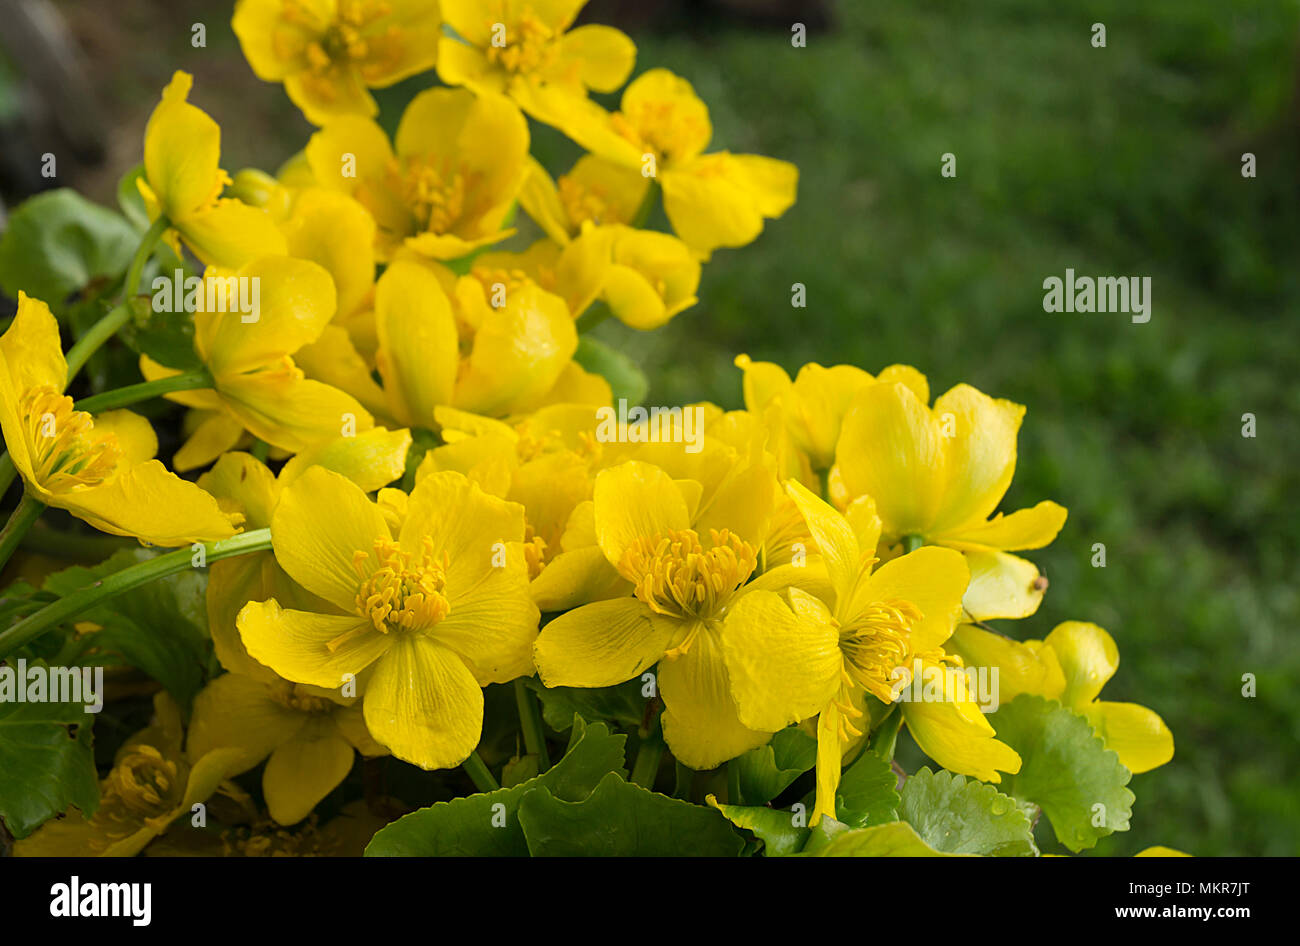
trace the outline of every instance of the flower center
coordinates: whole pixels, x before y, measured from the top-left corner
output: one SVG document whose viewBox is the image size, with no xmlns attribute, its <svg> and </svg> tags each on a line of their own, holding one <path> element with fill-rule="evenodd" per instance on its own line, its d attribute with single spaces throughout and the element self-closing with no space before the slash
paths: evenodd
<svg viewBox="0 0 1300 946">
<path fill-rule="evenodd" d="M 390 631 L 427 628 L 444 619 L 450 611 L 450 604 L 444 594 L 449 559 L 445 552 L 440 562 L 434 556 L 431 538 L 425 537 L 420 552 L 411 554 L 390 540 L 377 539 L 371 552 L 357 551 L 354 555 L 354 567 L 364 580 L 355 599 L 358 613 L 368 618 L 376 630 L 386 634 Z M 375 562 L 372 570 L 367 563 L 372 557 Z"/>
<path fill-rule="evenodd" d="M 670 161 L 683 153 L 698 150 L 697 143 L 707 140 L 707 131 L 696 116 L 691 115 L 670 101 L 643 101 L 635 104 L 631 110 L 615 112 L 610 117 L 614 131 L 646 153 L 654 153 L 657 162 Z"/>
<path fill-rule="evenodd" d="M 445 160 L 418 157 L 392 158 L 386 171 L 388 189 L 399 195 L 415 222 L 417 232 L 429 232 L 439 234 L 450 232 L 465 212 L 469 185 L 465 174 Z M 380 208 L 371 207 L 363 197 L 362 201 L 373 211 Z"/>
<path fill-rule="evenodd" d="M 657 613 L 682 618 L 707 619 L 720 616 L 733 592 L 745 582 L 756 567 L 757 556 L 754 548 L 727 530 L 710 530 L 711 547 L 705 549 L 694 529 L 674 530 L 648 538 L 639 538 L 627 547 L 618 566 L 619 573 L 635 585 L 634 594 Z"/>
<path fill-rule="evenodd" d="M 100 806 L 92 820 L 103 828 L 101 838 L 89 842 L 90 849 L 101 852 L 114 842 L 124 839 L 156 819 L 166 819 L 183 799 L 188 772 L 184 764 L 166 757 L 155 747 L 143 744 L 131 748 L 114 767 L 105 780 Z"/>
<path fill-rule="evenodd" d="M 273 698 L 282 705 L 301 712 L 313 715 L 319 715 L 327 713 L 337 705 L 323 697 L 310 694 L 302 687 L 287 680 L 280 680 L 271 685 L 271 693 Z"/>
<path fill-rule="evenodd" d="M 568 174 L 559 178 L 557 185 L 559 196 L 572 229 L 575 233 L 579 231 L 583 223 L 589 220 L 597 224 L 629 223 L 611 212 L 612 208 L 602 192 L 580 183 Z"/>
<path fill-rule="evenodd" d="M 403 49 L 401 30 L 394 25 L 381 32 L 367 33 L 372 24 L 393 12 L 388 2 L 368 2 L 364 0 L 340 0 L 333 22 L 324 21 L 302 0 L 283 0 L 280 18 L 288 26 L 315 36 L 304 50 L 312 75 L 320 77 L 338 66 L 359 65 L 364 79 L 373 79 L 382 76 L 400 59 Z M 274 33 L 272 38 L 281 59 L 293 59 L 292 31 L 286 34 Z"/>
<path fill-rule="evenodd" d="M 534 13 L 531 7 L 525 7 L 510 23 L 506 23 L 506 16 L 502 11 L 497 17 L 489 19 L 488 27 L 490 38 L 484 53 L 490 62 L 510 73 L 518 75 L 543 71 L 555 61 L 557 49 L 557 34 Z M 499 40 L 501 26 L 505 27 L 504 45 L 495 45 L 492 40 Z M 498 5 L 497 10 L 504 11 L 504 5 Z"/>
<path fill-rule="evenodd" d="M 67 492 L 77 488 L 95 486 L 110 478 L 118 467 L 122 453 L 114 433 L 95 433 L 93 418 L 89 413 L 75 410 L 72 399 L 60 393 L 52 386 L 40 386 L 27 391 L 20 400 L 19 413 L 23 418 L 32 452 L 32 465 L 35 478 L 40 485 L 51 492 Z"/>
<path fill-rule="evenodd" d="M 887 704 L 894 700 L 895 668 L 905 667 L 911 652 L 910 637 L 912 628 L 923 618 L 920 611 L 912 602 L 897 599 L 872 603 L 848 626 L 840 629 L 840 648 L 846 659 L 846 673 L 853 685 L 860 686 Z"/>
<path fill-rule="evenodd" d="M 544 538 L 536 534 L 531 523 L 526 523 L 523 550 L 530 580 L 535 579 L 541 572 L 548 561 L 547 548 L 547 543 Z"/>
</svg>

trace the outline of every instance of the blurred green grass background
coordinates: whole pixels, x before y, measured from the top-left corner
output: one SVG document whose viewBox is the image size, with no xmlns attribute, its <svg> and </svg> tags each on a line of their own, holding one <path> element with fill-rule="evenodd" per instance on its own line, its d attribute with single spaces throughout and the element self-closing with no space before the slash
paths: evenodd
<svg viewBox="0 0 1300 946">
<path fill-rule="evenodd" d="M 739 351 L 795 369 L 804 363 L 913 364 L 927 373 L 936 394 L 961 381 L 1028 406 L 1008 510 L 1051 497 L 1070 508 L 1069 522 L 1052 548 L 1034 554 L 1052 586 L 1038 615 L 999 627 L 1017 638 L 1041 637 L 1062 619 L 1094 620 L 1115 635 L 1123 660 L 1104 697 L 1141 702 L 1161 712 L 1177 739 L 1174 762 L 1131 783 L 1137 796 L 1132 831 L 1103 840 L 1094 853 L 1127 854 L 1158 843 L 1200 855 L 1300 853 L 1300 598 L 1296 591 L 1300 438 L 1299 276 L 1300 210 L 1300 4 L 1295 0 L 1078 0 L 1056 5 L 1034 0 L 839 0 L 825 25 L 810 24 L 807 48 L 790 46 L 789 18 L 747 22 L 719 12 L 691 15 L 672 2 L 667 16 L 646 17 L 641 5 L 614 0 L 593 13 L 642 16 L 627 26 L 639 45 L 638 71 L 663 65 L 690 79 L 712 110 L 716 148 L 781 156 L 802 169 L 798 204 L 748 248 L 719 252 L 705 269 L 700 304 L 657 333 L 643 336 L 607 322 L 597 331 L 646 365 L 654 404 L 710 400 L 740 407 Z M 116 176 L 138 161 L 142 126 L 172 68 L 196 73 L 195 101 L 223 123 L 226 168 L 278 166 L 311 132 L 281 91 L 252 77 L 228 28 L 229 2 L 125 0 L 108 16 L 100 0 L 58 0 L 82 43 L 116 133 L 107 166 L 76 183 L 110 203 Z M 1152 321 L 1133 325 L 1124 314 L 1044 313 L 1042 280 L 1069 268 L 1082 275 L 1150 275 Z M 537 130 L 537 150 L 556 171 L 575 153 L 556 133 Z M 389 125 L 426 76 L 380 96 Z M 1241 178 L 1241 154 L 1257 156 L 1258 178 Z M 207 24 L 208 47 L 189 45 L 194 22 Z M 939 176 L 944 152 L 957 156 L 957 178 Z M 807 286 L 807 309 L 789 305 L 795 282 Z M 1107 48 L 1090 45 L 1094 22 L 1107 26 Z M 1240 435 L 1245 412 L 1257 416 L 1257 438 Z M 1089 565 L 1097 542 L 1107 546 L 1107 568 Z M 1242 696 L 1243 673 L 1257 676 L 1257 696 Z"/>
</svg>

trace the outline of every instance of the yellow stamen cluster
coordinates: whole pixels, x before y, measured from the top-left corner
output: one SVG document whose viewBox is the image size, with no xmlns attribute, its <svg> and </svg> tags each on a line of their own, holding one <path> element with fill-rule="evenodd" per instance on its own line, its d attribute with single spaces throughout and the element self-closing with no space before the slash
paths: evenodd
<svg viewBox="0 0 1300 946">
<path fill-rule="evenodd" d="M 318 76 L 337 68 L 353 64 L 361 66 L 363 78 L 371 79 L 381 75 L 402 56 L 402 37 L 400 29 L 393 25 L 381 33 L 366 33 L 373 23 L 391 14 L 392 10 L 390 3 L 361 0 L 339 0 L 334 21 L 323 22 L 310 7 L 301 0 L 285 0 L 281 12 L 281 20 L 288 25 L 315 36 L 304 51 L 310 70 Z M 273 35 L 277 53 L 283 59 L 291 59 L 293 30 Z"/>
<path fill-rule="evenodd" d="M 167 818 L 183 799 L 188 771 L 183 769 L 183 763 L 167 758 L 154 746 L 140 744 L 131 748 L 114 767 L 105 781 L 100 806 L 92 820 L 103 828 L 102 840 L 91 842 L 91 847 L 100 850 L 133 834 L 154 820 Z"/>
<path fill-rule="evenodd" d="M 509 269 L 498 267 L 475 267 L 471 272 L 483 285 L 490 301 L 498 286 L 504 286 L 507 299 L 515 291 L 522 288 L 532 281 L 527 273 L 520 269 Z"/>
<path fill-rule="evenodd" d="M 544 71 L 555 62 L 557 51 L 557 34 L 549 27 L 527 6 L 513 18 L 513 22 L 507 22 L 504 4 L 497 4 L 499 14 L 488 19 L 489 44 L 484 51 L 489 62 L 513 74 L 530 74 Z M 506 26 L 504 46 L 492 45 L 492 39 L 499 36 L 499 25 Z"/>
<path fill-rule="evenodd" d="M 840 648 L 845 657 L 845 673 L 853 685 L 860 686 L 884 702 L 892 702 L 896 669 L 907 665 L 911 650 L 910 641 L 911 629 L 923 618 L 920 610 L 909 601 L 892 600 L 872 603 L 848 626 L 840 629 Z"/>
<path fill-rule="evenodd" d="M 612 208 L 602 193 L 579 182 L 569 175 L 559 177 L 557 183 L 558 195 L 573 230 L 578 231 L 584 222 L 589 221 L 599 224 L 629 223 L 612 213 Z"/>
<path fill-rule="evenodd" d="M 300 712 L 316 715 L 328 713 L 337 705 L 327 698 L 310 694 L 301 686 L 286 680 L 278 680 L 270 687 L 272 697 L 282 705 Z"/>
<path fill-rule="evenodd" d="M 639 538 L 627 547 L 618 566 L 619 573 L 634 584 L 634 594 L 657 613 L 680 618 L 708 619 L 720 617 L 732 593 L 746 581 L 757 565 L 757 554 L 753 547 L 727 530 L 711 530 L 711 548 L 705 549 L 694 529 L 671 530 L 651 538 Z"/>
<path fill-rule="evenodd" d="M 672 101 L 650 102 L 639 102 L 632 112 L 616 112 L 611 115 L 611 123 L 614 131 L 646 153 L 654 153 L 657 161 L 670 160 L 686 145 L 704 140 L 705 130 L 694 116 L 686 114 Z"/>
<path fill-rule="evenodd" d="M 41 386 L 27 391 L 20 400 L 19 411 L 24 420 L 28 443 L 33 451 L 32 464 L 35 480 L 50 492 L 65 492 L 78 488 L 98 485 L 114 476 L 122 456 L 116 436 L 111 433 L 95 434 L 93 419 L 89 413 L 75 410 L 72 399 L 60 393 L 53 386 Z"/>
<path fill-rule="evenodd" d="M 357 612 L 369 619 L 376 630 L 383 632 L 429 627 L 444 619 L 450 611 L 450 605 L 444 594 L 449 559 L 445 551 L 440 561 L 434 556 L 431 539 L 425 537 L 421 551 L 413 555 L 391 540 L 377 539 L 371 552 L 357 551 L 354 556 L 354 568 L 363 580 L 356 598 Z"/>
<path fill-rule="evenodd" d="M 541 572 L 547 563 L 547 544 L 544 538 L 535 534 L 532 524 L 526 524 L 523 550 L 530 580 L 535 579 Z"/>
<path fill-rule="evenodd" d="M 466 211 L 467 194 L 470 186 L 467 176 L 448 162 L 425 157 L 392 158 L 386 170 L 389 189 L 400 196 L 415 222 L 417 231 L 442 234 L 450 232 Z M 378 207 L 368 207 L 374 212 Z M 362 203 L 366 201 L 360 192 Z"/>
</svg>

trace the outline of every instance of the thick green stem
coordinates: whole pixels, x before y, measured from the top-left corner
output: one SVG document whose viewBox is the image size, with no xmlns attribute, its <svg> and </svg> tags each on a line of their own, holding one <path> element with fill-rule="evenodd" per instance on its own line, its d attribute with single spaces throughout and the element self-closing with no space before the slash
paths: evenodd
<svg viewBox="0 0 1300 946">
<path fill-rule="evenodd" d="M 661 194 L 661 187 L 657 178 L 650 178 L 646 191 L 631 224 L 635 228 L 644 228 Z"/>
<path fill-rule="evenodd" d="M 476 751 L 472 751 L 470 755 L 461 765 L 480 792 L 485 793 L 498 790 L 500 786 Z"/>
<path fill-rule="evenodd" d="M 675 760 L 675 779 L 673 797 L 687 801 L 691 800 L 691 793 L 695 772 L 678 760 Z"/>
<path fill-rule="evenodd" d="M 902 721 L 902 713 L 900 707 L 894 706 L 871 735 L 869 744 L 870 750 L 886 761 L 892 761 Z"/>
<path fill-rule="evenodd" d="M 534 755 L 538 758 L 539 774 L 548 771 L 550 763 L 541 714 L 536 698 L 527 685 L 524 678 L 519 678 L 514 681 L 515 696 L 526 747 L 529 753 Z"/>
<path fill-rule="evenodd" d="M 110 598 L 164 577 L 180 573 L 193 566 L 192 560 L 196 552 L 189 548 L 183 548 L 126 568 L 74 591 L 0 632 L 0 659 L 66 620 Z M 207 563 L 272 548 L 270 529 L 258 529 L 204 545 L 204 561 Z"/>
<path fill-rule="evenodd" d="M 180 391 L 210 388 L 214 381 L 205 368 L 192 371 L 131 385 L 97 394 L 76 402 L 76 410 L 95 413 L 127 406 L 158 396 Z"/>
<path fill-rule="evenodd" d="M 903 536 L 902 541 L 904 553 L 909 553 L 922 547 L 924 543 L 924 539 L 921 535 L 913 534 Z"/>
<path fill-rule="evenodd" d="M 129 301 L 138 290 L 143 270 L 157 243 L 171 226 L 170 220 L 164 215 L 160 215 L 151 225 L 143 236 L 135 254 L 128 269 L 124 285 L 124 298 Z"/>
<path fill-rule="evenodd" d="M 0 569 L 2 569 L 31 527 L 46 507 L 29 492 L 24 492 L 23 497 L 0 534 Z"/>
<path fill-rule="evenodd" d="M 656 724 L 655 729 L 642 741 L 636 757 L 631 775 L 631 781 L 644 788 L 653 790 L 661 759 L 665 746 Z"/>
</svg>

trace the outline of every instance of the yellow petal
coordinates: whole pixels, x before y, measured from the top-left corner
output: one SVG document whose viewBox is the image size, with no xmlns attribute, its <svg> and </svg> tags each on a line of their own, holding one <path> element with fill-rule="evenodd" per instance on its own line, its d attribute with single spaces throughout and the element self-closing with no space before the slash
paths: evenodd
<svg viewBox="0 0 1300 946">
<path fill-rule="evenodd" d="M 690 768 L 698 770 L 710 769 L 768 741 L 771 734 L 747 728 L 739 719 L 721 644 L 713 630 L 702 626 L 688 651 L 675 659 L 661 661 L 658 668 L 659 686 L 665 707 L 662 719 L 664 737 L 674 757 Z"/>
<path fill-rule="evenodd" d="M 773 732 L 816 715 L 832 699 L 840 683 L 843 665 L 836 627 L 828 621 L 810 620 L 807 611 L 797 615 L 780 595 L 765 590 L 744 594 L 728 614 L 722 634 L 723 650 L 740 721 L 750 729 Z M 791 595 L 804 594 L 795 589 Z"/>
<path fill-rule="evenodd" d="M 1066 687 L 1061 700 L 1068 706 L 1080 708 L 1096 699 L 1104 685 L 1115 673 L 1119 664 L 1119 651 L 1111 635 L 1099 626 L 1087 622 L 1069 621 L 1057 625 L 1044 641 L 1058 656 L 1066 681 Z"/>
<path fill-rule="evenodd" d="M 587 547 L 564 551 L 554 557 L 532 582 L 530 588 L 534 601 L 543 612 L 565 611 L 588 603 L 627 596 L 631 593 L 632 585 L 618 573 L 606 558 L 599 546 L 593 545 Z"/>
<path fill-rule="evenodd" d="M 998 668 L 997 696 L 999 703 L 1008 703 L 1021 694 L 1031 694 L 1057 700 L 1064 690 L 1065 680 L 1058 660 L 1052 648 L 1031 646 L 969 624 L 961 624 L 945 646 L 947 650 L 960 656 L 968 667 Z"/>
<path fill-rule="evenodd" d="M 280 471 L 278 482 L 281 487 L 289 485 L 311 466 L 319 466 L 345 476 L 366 492 L 373 492 L 401 477 L 404 472 L 408 453 L 412 440 L 409 430 L 389 430 L 382 428 L 375 428 L 350 437 L 340 437 L 320 447 L 299 454 L 287 461 Z"/>
<path fill-rule="evenodd" d="M 1107 748 L 1116 752 L 1122 764 L 1135 774 L 1147 772 L 1164 764 L 1172 759 L 1174 752 L 1174 742 L 1172 734 L 1159 715 L 1144 706 L 1128 703 L 1097 701 L 1082 710 Z"/>
<path fill-rule="evenodd" d="M 613 92 L 623 85 L 634 66 L 636 50 L 632 41 L 626 34 L 612 27 L 589 23 L 567 32 L 560 40 L 560 55 L 568 67 L 576 67 L 577 76 L 583 85 L 600 92 Z"/>
<path fill-rule="evenodd" d="M 173 466 L 177 472 L 185 472 L 208 465 L 226 452 L 234 449 L 245 435 L 244 426 L 231 413 L 221 410 L 207 415 L 173 457 Z"/>
<path fill-rule="evenodd" d="M 288 250 L 284 237 L 267 211 L 232 199 L 220 199 L 213 206 L 195 211 L 176 223 L 176 228 L 195 255 L 206 264 L 229 268 L 238 268 L 265 256 L 283 255 Z"/>
<path fill-rule="evenodd" d="M 235 747 L 245 751 L 240 768 L 231 774 L 236 775 L 258 764 L 279 746 L 293 738 L 308 720 L 307 714 L 290 708 L 274 698 L 271 688 L 263 681 L 228 672 L 210 682 L 195 699 L 186 746 L 189 757 L 196 760 L 214 749 Z"/>
<path fill-rule="evenodd" d="M 911 627 L 910 647 L 919 654 L 941 647 L 951 635 L 960 616 L 962 596 L 969 579 L 969 571 L 961 555 L 951 550 L 932 546 L 926 546 L 886 563 L 860 583 L 851 604 L 843 613 L 846 621 L 861 608 L 874 602 L 894 600 L 910 601 L 920 609 L 923 618 Z"/>
<path fill-rule="evenodd" d="M 594 487 L 595 522 L 598 542 L 607 559 L 617 567 L 627 547 L 638 539 L 664 535 L 667 531 L 686 529 L 690 524 L 686 504 L 679 489 L 669 476 L 658 467 L 634 460 L 601 472 L 597 477 Z"/>
<path fill-rule="evenodd" d="M 618 598 L 585 605 L 557 617 L 544 627 L 534 646 L 534 658 L 540 679 L 547 686 L 603 687 L 615 685 L 638 676 L 657 662 L 663 655 L 676 629 L 674 622 L 655 619 L 644 604 L 632 598 Z"/>
<path fill-rule="evenodd" d="M 212 468 L 198 478 L 197 485 L 231 508 L 240 511 L 245 517 L 245 529 L 268 528 L 280 491 L 275 477 L 263 463 L 247 453 L 236 452 L 222 455 Z"/>
<path fill-rule="evenodd" d="M 1041 603 L 1046 587 L 1036 566 L 1031 562 L 1003 552 L 980 550 L 966 552 L 966 560 L 971 572 L 971 580 L 963 600 L 966 611 L 975 620 L 1016 619 L 1033 615 Z"/>
<path fill-rule="evenodd" d="M 1005 400 L 996 400 L 962 383 L 941 396 L 934 404 L 933 413 L 945 427 L 944 450 L 945 487 L 932 529 L 933 533 L 940 534 L 970 523 L 981 523 L 995 510 L 1011 481 L 1015 470 L 1017 436 L 1025 411 L 1024 406 Z"/>
<path fill-rule="evenodd" d="M 851 604 L 854 590 L 865 567 L 861 549 L 848 521 L 839 513 L 796 481 L 790 480 L 785 483 L 786 492 L 797 506 L 820 551 L 822 560 L 829 576 L 838 601 L 845 609 Z M 837 611 L 841 618 L 849 617 L 849 611 Z"/>
<path fill-rule="evenodd" d="M 998 770 L 1013 773 L 1020 771 L 1021 759 L 1013 749 L 995 738 L 994 731 L 975 702 L 970 699 L 965 676 L 959 669 L 932 665 L 926 667 L 938 673 L 936 679 L 942 681 L 942 701 L 911 701 L 901 703 L 905 722 L 922 751 L 941 766 L 953 772 L 996 783 L 1002 781 Z"/>
<path fill-rule="evenodd" d="M 322 185 L 351 195 L 361 183 L 382 180 L 394 156 L 387 136 L 377 123 L 367 118 L 352 116 L 332 120 L 312 136 L 305 149 L 306 158 L 314 178 Z M 376 222 L 382 227 L 386 221 L 380 217 Z"/>
<path fill-rule="evenodd" d="M 46 303 L 34 298 L 19 290 L 17 311 L 7 330 L 0 337 L 0 365 L 7 372 L 14 390 L 20 393 L 35 387 L 52 386 L 61 392 L 66 384 L 67 366 L 63 354 L 57 322 Z"/>
<path fill-rule="evenodd" d="M 153 111 L 146 127 L 144 145 L 144 161 L 145 175 L 165 215 L 176 224 L 213 200 L 219 179 L 220 128 L 212 118 L 186 101 L 194 80 L 188 73 L 177 71 L 163 92 L 161 102 Z"/>
<path fill-rule="evenodd" d="M 394 414 L 401 423 L 429 428 L 435 427 L 434 407 L 451 403 L 458 371 L 459 338 L 450 304 L 436 276 L 426 268 L 415 263 L 398 261 L 390 265 L 377 285 L 375 314 L 379 340 L 378 367 Z"/>
<path fill-rule="evenodd" d="M 250 656 L 287 679 L 330 689 L 339 689 L 384 655 L 393 643 L 393 638 L 374 630 L 367 620 L 352 615 L 329 615 L 283 609 L 274 599 L 266 602 L 250 602 L 238 613 L 237 624 L 242 640 Z"/>
<path fill-rule="evenodd" d="M 102 531 L 137 538 L 149 544 L 169 547 L 221 540 L 235 534 L 230 519 L 219 507 L 215 499 L 196 485 L 180 478 L 166 469 L 158 460 L 127 467 L 103 485 L 49 496 L 49 504 L 65 509 Z"/>
<path fill-rule="evenodd" d="M 346 611 L 355 613 L 357 593 L 365 576 L 359 575 L 354 565 L 356 552 L 371 553 L 377 540 L 391 541 L 391 535 L 381 512 L 359 487 L 343 476 L 319 467 L 311 467 L 285 489 L 271 522 L 275 555 L 282 567 L 302 586 Z"/>
<path fill-rule="evenodd" d="M 322 73 L 299 72 L 284 79 L 284 88 L 289 97 L 311 123 L 319 126 L 341 119 L 355 116 L 368 118 L 378 113 L 378 106 L 369 92 L 359 72 L 354 67 L 335 63 Z"/>
<path fill-rule="evenodd" d="M 337 293 L 337 311 L 345 315 L 354 312 L 362 305 L 374 283 L 376 226 L 373 219 L 361 204 L 345 195 L 328 189 L 316 187 L 303 192 L 297 197 L 291 217 L 284 226 L 288 251 L 291 256 L 317 263 L 330 273 Z"/>
<path fill-rule="evenodd" d="M 1066 521 L 1068 510 L 1054 502 L 1043 501 L 1031 508 L 1019 510 L 1006 515 L 1001 514 L 986 522 L 981 522 L 937 536 L 936 540 L 958 549 L 989 548 L 1007 551 L 1040 549 L 1053 541 Z"/>
<path fill-rule="evenodd" d="M 483 715 L 483 694 L 466 664 L 447 648 L 420 634 L 399 638 L 379 662 L 368 686 L 364 701 L 365 722 L 373 737 L 399 758 L 425 769 L 451 768 L 463 762 L 477 746 L 481 735 Z"/>
<path fill-rule="evenodd" d="M 851 499 L 864 494 L 874 497 L 886 537 L 894 538 L 911 533 L 924 534 L 931 524 L 937 508 L 943 469 L 944 441 L 932 414 L 907 385 L 879 383 L 865 387 L 844 421 L 836 459 Z"/>
<path fill-rule="evenodd" d="M 291 363 L 284 368 L 239 375 L 222 381 L 221 390 L 228 411 L 256 436 L 281 449 L 296 452 L 311 450 L 347 434 L 370 429 L 374 425 L 372 416 L 351 396 L 328 385 L 302 377 L 300 373 Z"/>
<path fill-rule="evenodd" d="M 313 719 L 292 738 L 277 747 L 271 755 L 263 775 L 263 791 L 268 810 L 272 818 L 281 825 L 295 824 L 307 816 L 349 773 L 354 761 L 354 749 L 327 720 Z"/>
<path fill-rule="evenodd" d="M 94 429 L 96 433 L 111 434 L 116 440 L 125 461 L 132 464 L 139 464 L 154 458 L 157 452 L 158 444 L 156 435 L 149 420 L 129 410 L 113 410 L 94 415 Z"/>
</svg>

